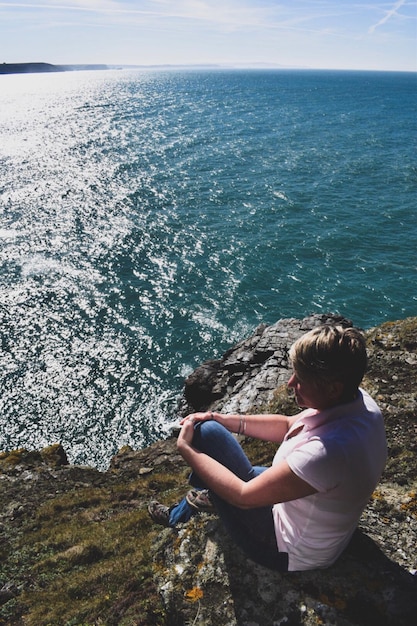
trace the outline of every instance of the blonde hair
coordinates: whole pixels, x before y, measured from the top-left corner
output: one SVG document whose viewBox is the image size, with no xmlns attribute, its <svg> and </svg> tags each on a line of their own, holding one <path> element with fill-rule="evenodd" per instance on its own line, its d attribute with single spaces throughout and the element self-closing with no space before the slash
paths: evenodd
<svg viewBox="0 0 417 626">
<path fill-rule="evenodd" d="M 308 332 L 298 339 L 290 348 L 289 357 L 297 377 L 301 380 L 309 381 L 322 390 L 326 384 L 337 381 L 343 383 L 344 387 L 343 400 L 345 401 L 354 397 L 366 371 L 367 363 L 367 358 L 365 338 L 358 329 L 351 327 L 347 328 L 337 325 L 323 325 Z"/>
</svg>

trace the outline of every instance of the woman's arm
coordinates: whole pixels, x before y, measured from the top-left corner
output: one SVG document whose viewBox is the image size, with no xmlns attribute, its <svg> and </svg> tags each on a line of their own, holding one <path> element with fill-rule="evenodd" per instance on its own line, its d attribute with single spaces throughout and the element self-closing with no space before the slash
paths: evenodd
<svg viewBox="0 0 417 626">
<path fill-rule="evenodd" d="M 214 412 L 192 413 L 180 423 L 184 424 L 186 419 L 192 419 L 197 422 L 200 421 L 215 420 L 226 428 L 231 432 L 246 435 L 251 437 L 273 442 L 282 442 L 292 423 L 297 419 L 298 415 L 292 416 L 287 416 L 279 414 L 257 414 L 253 415 L 225 414 Z"/>
<path fill-rule="evenodd" d="M 198 450 L 191 445 L 194 431 L 194 419 L 190 417 L 185 419 L 178 439 L 177 446 L 180 453 L 193 470 L 203 480 L 207 487 L 227 502 L 241 508 L 253 508 L 270 505 L 300 498 L 317 493 L 314 488 L 294 474 L 286 462 L 282 461 L 273 467 L 269 468 L 253 479 L 247 482 L 243 481 L 227 468 L 208 455 Z"/>
</svg>

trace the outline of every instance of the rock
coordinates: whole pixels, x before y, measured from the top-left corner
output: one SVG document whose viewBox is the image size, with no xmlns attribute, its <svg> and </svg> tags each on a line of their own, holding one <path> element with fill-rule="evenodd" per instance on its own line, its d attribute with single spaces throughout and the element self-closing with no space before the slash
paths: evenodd
<svg viewBox="0 0 417 626">
<path fill-rule="evenodd" d="M 61 444 L 54 444 L 39 451 L 29 451 L 25 449 L 14 450 L 10 452 L 0 452 L 0 469 L 6 470 L 7 468 L 11 469 L 17 467 L 22 468 L 39 467 L 43 465 L 50 467 L 60 467 L 68 464 L 67 456 Z"/>
<path fill-rule="evenodd" d="M 44 448 L 41 452 L 41 456 L 43 461 L 49 465 L 53 467 L 58 467 L 65 466 L 69 464 L 66 453 L 64 449 L 61 444 L 55 444 Z"/>
<path fill-rule="evenodd" d="M 185 624 L 243 626 L 412 626 L 417 614 L 417 436 L 417 317 L 382 325 L 367 332 L 369 367 L 363 386 L 377 399 L 385 415 L 389 453 L 387 468 L 346 551 L 332 567 L 319 571 L 279 574 L 253 563 L 230 541 L 216 515 L 202 514 L 174 530 L 152 525 L 146 510 L 150 498 L 173 504 L 187 489 L 188 468 L 177 452 L 175 438 L 159 441 L 141 451 L 126 446 L 113 458 L 107 472 L 67 464 L 65 452 L 57 445 L 38 452 L 23 450 L 0 453 L 0 626 L 60 626 L 64 624 L 104 624 L 108 626 L 181 626 Z M 289 375 L 287 353 L 292 342 L 306 330 L 330 318 L 348 325 L 350 321 L 328 316 L 313 316 L 300 320 L 281 320 L 271 326 L 261 326 L 249 337 L 230 349 L 221 359 L 202 364 L 186 381 L 182 414 L 192 410 L 263 411 L 265 407 L 286 412 L 297 409 L 284 390 Z M 253 462 L 260 465 L 271 460 L 275 446 L 245 438 L 241 442 Z"/>
<path fill-rule="evenodd" d="M 186 402 L 181 409 L 183 415 L 191 412 L 208 410 L 241 413 L 248 412 L 249 408 L 258 412 L 272 400 L 280 387 L 285 389 L 288 378 L 288 351 L 293 342 L 308 330 L 326 322 L 336 322 L 346 326 L 352 326 L 351 321 L 336 315 L 313 315 L 302 320 L 292 319 L 281 320 L 270 326 L 260 325 L 252 336 L 242 341 L 225 353 L 221 359 L 204 363 L 193 372 L 185 381 L 184 395 Z"/>
<path fill-rule="evenodd" d="M 161 594 L 173 623 L 197 623 L 202 625 L 223 624 L 230 626 L 271 626 L 279 624 L 315 626 L 321 624 L 344 626 L 410 626 L 414 623 L 417 607 L 416 578 L 386 557 L 382 550 L 361 531 L 356 533 L 349 547 L 334 566 L 326 570 L 285 574 L 273 572 L 246 559 L 240 551 L 234 548 L 217 520 L 213 516 L 201 515 L 179 530 L 162 532 L 155 548 L 158 571 L 163 573 L 158 582 Z"/>
</svg>

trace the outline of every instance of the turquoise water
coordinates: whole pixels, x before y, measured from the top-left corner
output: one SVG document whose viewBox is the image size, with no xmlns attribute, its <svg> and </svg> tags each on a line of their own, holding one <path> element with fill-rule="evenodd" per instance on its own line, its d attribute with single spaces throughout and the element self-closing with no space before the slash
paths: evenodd
<svg viewBox="0 0 417 626">
<path fill-rule="evenodd" d="M 113 71 L 0 77 L 0 314 L 2 320 L 0 450 L 23 446 L 36 448 L 61 440 L 72 461 L 106 467 L 110 456 L 125 443 L 137 448 L 163 436 L 173 420 L 184 377 L 205 359 L 220 356 L 230 345 L 250 334 L 259 323 L 317 312 L 340 312 L 362 328 L 417 314 L 416 261 L 417 220 L 416 103 L 416 74 L 282 71 L 190 71 Z"/>
</svg>

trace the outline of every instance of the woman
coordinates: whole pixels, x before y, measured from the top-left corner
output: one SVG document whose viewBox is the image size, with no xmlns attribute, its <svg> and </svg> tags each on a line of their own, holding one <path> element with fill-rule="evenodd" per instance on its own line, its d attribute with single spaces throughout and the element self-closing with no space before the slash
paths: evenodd
<svg viewBox="0 0 417 626">
<path fill-rule="evenodd" d="M 288 384 L 294 391 L 297 402 L 304 410 L 293 416 L 275 414 L 261 415 L 230 415 L 209 412 L 192 414 L 181 420 L 182 428 L 177 442 L 178 450 L 193 470 L 190 483 L 205 491 L 191 490 L 180 503 L 169 508 L 156 502 L 150 502 L 149 513 L 154 521 L 171 527 L 186 521 L 199 510 L 207 510 L 212 502 L 230 535 L 252 560 L 279 571 L 293 571 L 327 567 L 335 561 L 349 542 L 361 515 L 380 477 L 386 462 L 386 440 L 381 412 L 370 396 L 358 387 L 365 372 L 367 359 L 365 340 L 357 329 L 326 325 L 309 331 L 294 343 L 289 354 L 293 372 Z M 281 444 L 269 468 L 253 467 L 232 432 Z"/>
</svg>

